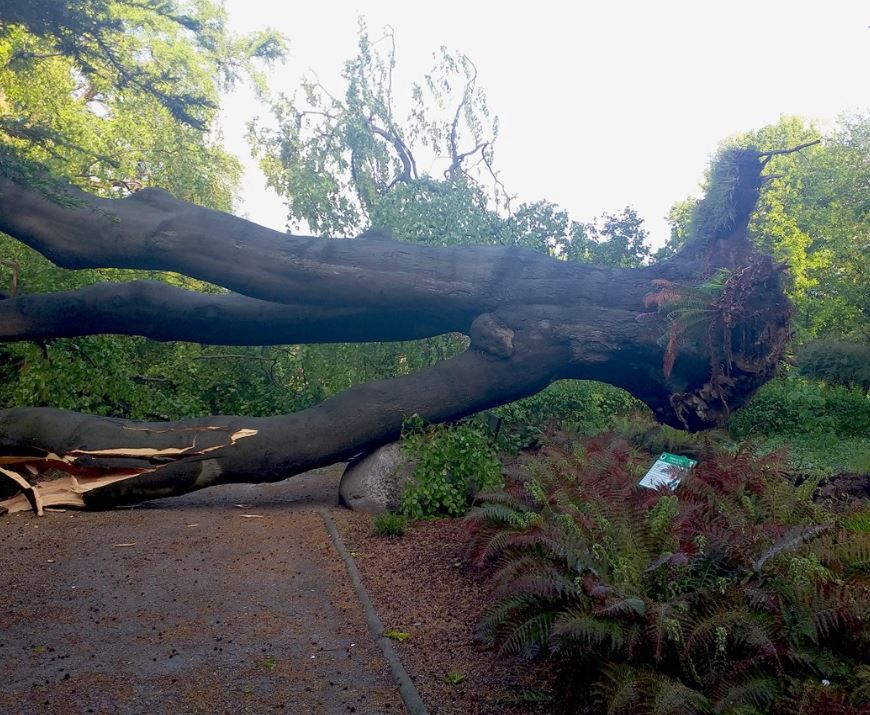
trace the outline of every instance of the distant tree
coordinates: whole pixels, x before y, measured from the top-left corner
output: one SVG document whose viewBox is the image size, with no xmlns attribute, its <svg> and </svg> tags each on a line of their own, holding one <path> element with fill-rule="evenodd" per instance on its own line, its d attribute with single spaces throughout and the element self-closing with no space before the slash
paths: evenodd
<svg viewBox="0 0 870 715">
<path fill-rule="evenodd" d="M 798 340 L 804 341 L 819 337 L 841 337 L 861 329 L 870 322 L 870 279 L 866 270 L 870 262 L 870 121 L 870 115 L 842 116 L 833 129 L 825 134 L 799 117 L 784 117 L 776 124 L 730 138 L 723 146 L 752 145 L 764 150 L 819 141 L 817 145 L 795 154 L 773 156 L 766 168 L 768 183 L 750 227 L 750 236 L 760 248 L 789 266 L 788 292 L 796 307 L 795 327 Z M 671 210 L 672 237 L 660 255 L 666 256 L 679 247 L 691 230 L 691 202 L 679 202 Z"/>
<path fill-rule="evenodd" d="M 665 260 L 672 257 L 689 239 L 691 235 L 691 224 L 696 202 L 690 199 L 684 199 L 672 205 L 667 217 L 670 228 L 670 234 L 665 244 L 656 251 L 653 257 L 655 261 Z"/>
<path fill-rule="evenodd" d="M 241 174 L 240 162 L 222 148 L 219 134 L 209 129 L 217 114 L 219 90 L 238 77 L 258 79 L 258 63 L 277 57 L 282 40 L 270 32 L 235 38 L 226 31 L 224 11 L 215 3 L 159 0 L 120 0 L 0 2 L 0 175 L 54 195 L 58 178 L 103 197 L 124 197 L 152 186 L 161 186 L 183 199 L 222 210 L 232 210 Z M 37 344 L 24 342 L 0 347 L 0 405 L 47 404 L 105 414 L 160 419 L 247 408 L 259 398 L 265 409 L 279 410 L 299 407 L 266 399 L 270 364 L 254 353 L 218 360 L 213 351 L 189 344 L 149 344 L 145 341 L 107 335 Z M 0 233 L 0 293 L 10 296 L 76 288 L 131 277 L 118 269 L 65 271 L 22 243 Z M 136 275 L 194 289 L 217 290 L 189 278 L 150 271 Z"/>
<path fill-rule="evenodd" d="M 586 225 L 588 260 L 595 263 L 628 267 L 638 267 L 648 262 L 652 251 L 647 243 L 648 233 L 643 226 L 643 221 L 632 207 L 627 207 L 617 214 L 603 214 L 597 221 Z"/>
</svg>

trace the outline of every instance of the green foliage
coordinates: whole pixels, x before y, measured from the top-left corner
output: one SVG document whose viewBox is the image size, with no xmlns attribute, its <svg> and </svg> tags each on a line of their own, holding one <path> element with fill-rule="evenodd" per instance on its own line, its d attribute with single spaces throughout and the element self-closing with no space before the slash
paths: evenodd
<svg viewBox="0 0 870 715">
<path fill-rule="evenodd" d="M 384 631 L 383 636 L 391 639 L 401 643 L 411 638 L 411 634 L 410 633 L 392 629 Z"/>
<path fill-rule="evenodd" d="M 762 250 L 788 265 L 787 291 L 796 308 L 795 326 L 799 343 L 821 337 L 840 338 L 857 330 L 866 329 L 870 291 L 866 273 L 870 250 L 870 206 L 866 198 L 870 172 L 866 158 L 870 153 L 870 115 L 859 114 L 842 116 L 826 135 L 800 117 L 783 117 L 775 124 L 733 137 L 724 143 L 724 148 L 753 146 L 762 151 L 785 149 L 822 139 L 822 143 L 792 154 L 772 156 L 764 171 L 768 177 L 749 227 L 751 238 Z M 676 203 L 669 214 L 672 235 L 666 246 L 656 255 L 660 259 L 672 255 L 696 229 L 698 204 L 690 200 Z M 708 185 L 716 179 L 711 168 Z"/>
<path fill-rule="evenodd" d="M 738 438 L 751 440 L 759 451 L 764 452 L 786 448 L 792 472 L 810 477 L 820 477 L 840 472 L 870 473 L 870 401 L 862 389 L 825 384 L 799 377 L 793 373 L 769 382 L 761 388 L 747 405 L 734 413 L 729 421 L 729 431 Z"/>
<path fill-rule="evenodd" d="M 625 207 L 621 212 L 614 214 L 604 214 L 593 223 L 585 224 L 586 241 L 582 244 L 585 249 L 582 259 L 592 263 L 625 267 L 638 267 L 648 262 L 651 254 L 647 241 L 648 233 L 643 226 L 643 221 L 632 207 Z M 571 251 L 566 253 L 571 258 Z"/>
<path fill-rule="evenodd" d="M 375 515 L 373 522 L 373 530 L 377 536 L 391 538 L 403 536 L 407 525 L 407 517 L 403 515 L 387 512 Z"/>
<path fill-rule="evenodd" d="M 657 262 L 669 259 L 688 242 L 692 235 L 692 222 L 696 208 L 697 202 L 691 199 L 686 199 L 673 204 L 666 218 L 670 228 L 670 235 L 665 243 L 653 256 L 653 260 Z"/>
<path fill-rule="evenodd" d="M 870 508 L 863 511 L 856 512 L 845 515 L 841 521 L 843 527 L 850 531 L 860 532 L 865 534 L 870 533 Z"/>
<path fill-rule="evenodd" d="M 866 342 L 852 342 L 828 340 L 819 340 L 807 344 L 798 354 L 798 367 L 801 374 L 810 379 L 823 381 L 831 385 L 859 388 L 865 392 L 870 391 L 870 345 Z"/>
<path fill-rule="evenodd" d="M 862 390 L 822 384 L 790 375 L 769 382 L 762 387 L 745 407 L 735 412 L 729 423 L 731 431 L 739 438 L 763 435 L 830 434 L 846 437 L 860 437 L 870 435 L 870 402 Z"/>
<path fill-rule="evenodd" d="M 264 416 L 293 412 L 310 407 L 335 394 L 362 382 L 406 374 L 448 357 L 464 347 L 464 341 L 452 336 L 417 342 L 375 344 L 362 346 L 349 344 L 297 346 L 243 347 L 204 346 L 186 343 L 157 343 L 142 339 L 107 335 L 50 341 L 45 350 L 28 342 L 0 347 L 0 406 L 44 405 L 127 418 L 150 420 L 176 419 L 214 414 L 240 414 Z"/>
<path fill-rule="evenodd" d="M 469 182 L 456 180 L 451 182 L 437 181 L 426 177 L 406 182 L 400 182 L 370 207 L 370 220 L 372 225 L 390 227 L 394 239 L 412 243 L 437 246 L 466 244 L 493 245 L 499 242 L 500 218 L 486 207 L 487 197 L 480 187 Z"/>
<path fill-rule="evenodd" d="M 672 493 L 637 486 L 651 460 L 614 435 L 605 433 L 572 448 L 546 447 L 539 458 L 529 461 L 527 480 L 485 495 L 471 516 L 471 556 L 478 566 L 492 565 L 497 597 L 482 623 L 483 633 L 505 652 L 552 657 L 558 673 L 555 693 L 564 712 L 576 712 L 582 705 L 599 712 L 795 712 L 799 703 L 813 703 L 815 710 L 857 713 L 870 702 L 870 690 L 861 669 L 870 645 L 870 536 L 857 530 L 845 531 L 843 517 L 805 499 L 784 477 L 779 456 L 760 458 L 744 450 L 729 455 L 709 451 Z"/>
<path fill-rule="evenodd" d="M 698 459 L 712 450 L 734 451 L 738 447 L 727 432 L 720 430 L 709 430 L 693 433 L 656 422 L 649 414 L 633 413 L 626 417 L 614 421 L 612 428 L 615 433 L 635 446 L 654 456 L 667 452 Z"/>
<path fill-rule="evenodd" d="M 799 342 L 818 337 L 840 337 L 866 324 L 870 291 L 866 271 L 870 254 L 870 205 L 867 201 L 867 188 L 870 181 L 870 115 L 847 115 L 840 118 L 834 129 L 824 136 L 812 125 L 797 117 L 782 117 L 778 123 L 732 139 L 734 144 L 754 144 L 762 150 L 783 149 L 821 138 L 823 143 L 794 154 L 772 157 L 765 172 L 775 177 L 766 186 L 750 227 L 751 235 L 760 247 L 789 266 L 789 294 L 796 307 L 795 326 Z"/>
<path fill-rule="evenodd" d="M 287 200 L 291 226 L 304 225 L 316 233 L 327 235 L 353 234 L 378 221 L 377 204 L 395 188 L 426 178 L 418 172 L 415 152 L 421 150 L 435 157 L 445 157 L 444 184 L 468 187 L 473 194 L 479 192 L 484 174 L 500 185 L 492 168 L 493 145 L 498 132 L 498 121 L 489 115 L 485 93 L 476 83 L 477 71 L 467 57 L 441 50 L 434 68 L 411 92 L 412 111 L 404 123 L 395 115 L 393 73 L 396 61 L 395 38 L 390 27 L 379 40 L 371 40 L 365 25 L 361 23 L 356 55 L 346 62 L 343 75 L 346 85 L 343 98 L 332 93 L 316 80 L 305 80 L 298 95 L 280 97 L 272 107 L 278 126 L 275 130 L 253 125 L 251 131 L 253 146 L 271 186 Z M 437 203 L 438 195 L 425 180 L 418 188 Z M 494 195 L 497 205 L 508 199 L 497 187 Z M 414 206 L 400 195 L 393 201 L 400 206 Z M 388 208 L 383 214 L 390 217 L 394 211 Z"/>
<path fill-rule="evenodd" d="M 465 681 L 467 677 L 465 674 L 460 671 L 456 670 L 452 670 L 445 674 L 444 678 L 444 682 L 449 685 L 458 685 Z"/>
<path fill-rule="evenodd" d="M 284 55 L 284 40 L 273 32 L 266 31 L 239 38 L 233 36 L 226 30 L 226 13 L 221 6 L 207 0 L 192 2 L 169 0 L 85 0 L 73 3 L 50 0 L 31 0 L 25 3 L 6 3 L 2 11 L 0 33 L 7 35 L 23 30 L 44 46 L 40 50 L 28 47 L 15 54 L 14 62 L 60 57 L 72 62 L 90 88 L 88 101 L 103 101 L 106 97 L 96 98 L 101 93 L 148 94 L 161 104 L 175 121 L 203 130 L 217 105 L 217 91 L 231 83 L 244 71 L 263 81 L 251 60 L 273 61 Z"/>
<path fill-rule="evenodd" d="M 536 443 L 540 435 L 551 428 L 581 434 L 592 434 L 610 426 L 621 417 L 638 410 L 646 409 L 644 405 L 626 391 L 607 384 L 591 381 L 562 380 L 554 383 L 534 396 L 498 408 L 492 411 L 502 422 L 498 435 L 498 446 L 500 450 L 515 453 Z"/>
<path fill-rule="evenodd" d="M 496 488 L 502 485 L 501 466 L 490 438 L 485 432 L 468 423 L 462 423 L 452 426 L 425 426 L 417 420 L 406 425 L 402 439 L 403 447 L 416 464 L 413 482 L 406 486 L 402 499 L 402 512 L 413 518 L 422 518 L 440 515 L 459 516 L 465 514 L 471 501 L 479 491 Z"/>
<path fill-rule="evenodd" d="M 146 186 L 158 185 L 182 198 L 228 210 L 241 171 L 237 161 L 221 150 L 218 140 L 204 132 L 216 115 L 218 93 L 241 73 L 257 78 L 254 59 L 273 60 L 281 55 L 281 39 L 270 32 L 239 39 L 226 32 L 224 9 L 206 0 L 199 2 L 97 0 L 76 4 L 39 0 L 5 6 L 0 21 L 0 167 L 5 174 L 32 184 L 34 166 L 52 176 L 61 177 L 99 194 L 122 196 Z"/>
</svg>

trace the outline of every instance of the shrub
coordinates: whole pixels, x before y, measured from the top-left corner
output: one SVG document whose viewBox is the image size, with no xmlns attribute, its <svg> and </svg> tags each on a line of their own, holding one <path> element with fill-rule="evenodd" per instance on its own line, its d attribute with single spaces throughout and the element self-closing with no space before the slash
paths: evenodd
<svg viewBox="0 0 870 715">
<path fill-rule="evenodd" d="M 458 516 L 464 515 L 477 491 L 497 488 L 502 485 L 501 464 L 497 457 L 489 435 L 467 422 L 452 426 L 423 426 L 417 422 L 404 430 L 402 439 L 403 447 L 416 462 L 414 478 L 406 487 L 402 497 L 402 512 L 415 519 L 441 515 Z"/>
<path fill-rule="evenodd" d="M 651 461 L 625 440 L 602 434 L 571 449 L 546 447 L 538 461 L 529 461 L 529 480 L 483 496 L 483 505 L 472 513 L 472 558 L 479 567 L 493 565 L 497 602 L 488 610 L 481 629 L 503 652 L 553 657 L 558 669 L 556 697 L 564 711 L 575 712 L 582 707 L 610 713 L 661 712 L 859 712 L 870 703 L 870 670 L 865 663 L 870 647 L 870 535 L 843 526 L 853 515 L 835 514 L 807 500 L 782 476 L 780 456 L 757 457 L 741 450 L 731 455 L 707 454 L 673 492 L 642 489 L 637 483 Z"/>
<path fill-rule="evenodd" d="M 730 430 L 739 438 L 787 434 L 832 434 L 844 437 L 860 437 L 870 434 L 870 401 L 861 389 L 826 385 L 793 376 L 789 376 L 770 381 L 759 390 L 746 407 L 734 413 L 729 423 Z"/>
<path fill-rule="evenodd" d="M 403 515 L 388 512 L 384 512 L 376 515 L 373 521 L 373 527 L 375 534 L 381 537 L 399 537 L 404 534 L 407 523 L 407 517 Z"/>
<path fill-rule="evenodd" d="M 608 384 L 591 381 L 562 380 L 554 383 L 534 396 L 517 401 L 493 410 L 502 422 L 498 443 L 500 449 L 514 453 L 537 442 L 539 435 L 551 428 L 585 434 L 590 434 L 610 427 L 614 420 L 633 411 L 649 409 L 626 391 Z"/>
<path fill-rule="evenodd" d="M 865 342 L 853 342 L 829 340 L 819 340 L 806 345 L 798 355 L 798 366 L 801 374 L 812 379 L 821 380 L 833 385 L 858 388 L 866 393 L 870 388 L 870 346 Z"/>
</svg>

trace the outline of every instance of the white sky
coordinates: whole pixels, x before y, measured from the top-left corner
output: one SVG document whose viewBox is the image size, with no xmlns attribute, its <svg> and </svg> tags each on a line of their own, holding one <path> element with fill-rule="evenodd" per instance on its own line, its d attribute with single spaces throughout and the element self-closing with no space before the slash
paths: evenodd
<svg viewBox="0 0 870 715">
<path fill-rule="evenodd" d="M 290 58 L 272 76 L 272 90 L 292 92 L 302 74 L 313 68 L 324 85 L 341 94 L 344 88 L 339 75 L 344 61 L 356 53 L 357 18 L 364 15 L 373 40 L 387 23 L 395 29 L 397 45 L 396 94 L 406 94 L 432 65 L 432 54 L 442 45 L 466 54 L 479 69 L 478 84 L 487 90 L 490 110 L 499 116 L 501 128 L 496 147 L 496 165 L 509 192 L 518 194 L 518 202 L 546 199 L 566 208 L 575 220 L 591 220 L 595 215 L 632 205 L 645 220 L 655 246 L 669 235 L 664 217 L 673 202 L 696 193 L 710 156 L 724 137 L 774 122 L 783 114 L 799 114 L 825 123 L 845 111 L 870 110 L 870 3 L 866 0 L 719 0 L 635 0 L 505 2 L 441 0 L 437 2 L 377 0 L 295 2 L 276 0 L 226 0 L 232 30 L 245 32 L 269 26 L 289 36 Z M 246 121 L 268 112 L 244 90 L 227 99 L 223 129 L 228 146 L 247 163 L 242 212 L 253 220 L 283 230 L 285 210 L 251 160 L 244 136 Z"/>
</svg>

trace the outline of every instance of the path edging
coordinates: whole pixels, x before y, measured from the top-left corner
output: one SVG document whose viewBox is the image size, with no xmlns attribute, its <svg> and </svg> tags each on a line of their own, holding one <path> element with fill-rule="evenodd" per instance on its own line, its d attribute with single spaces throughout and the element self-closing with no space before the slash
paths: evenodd
<svg viewBox="0 0 870 715">
<path fill-rule="evenodd" d="M 394 679 L 399 687 L 400 694 L 409 715 L 427 715 L 427 710 L 412 680 L 404 668 L 391 640 L 384 635 L 384 627 L 362 582 L 361 576 L 354 560 L 349 554 L 342 541 L 334 521 L 326 509 L 318 509 L 333 543 L 345 565 L 355 592 L 362 606 L 368 627 L 389 666 Z"/>
</svg>

